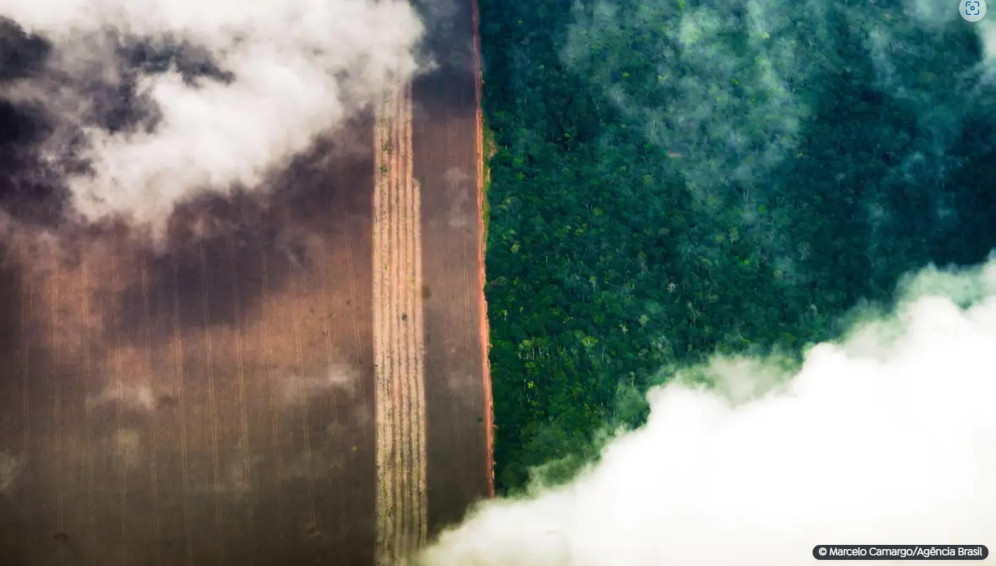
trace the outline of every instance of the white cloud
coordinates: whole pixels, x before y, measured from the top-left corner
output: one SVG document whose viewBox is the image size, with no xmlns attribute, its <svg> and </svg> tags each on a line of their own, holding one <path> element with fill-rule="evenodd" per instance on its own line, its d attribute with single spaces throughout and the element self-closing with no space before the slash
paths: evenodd
<svg viewBox="0 0 996 566">
<path fill-rule="evenodd" d="M 258 186 L 269 171 L 308 147 L 315 136 L 342 124 L 388 85 L 414 72 L 418 66 L 414 52 L 423 30 L 415 10 L 404 0 L 292 0 L 279 2 L 115 0 L 0 0 L 0 14 L 53 41 L 55 48 L 50 71 L 9 85 L 1 95 L 20 100 L 34 100 L 59 116 L 63 128 L 50 139 L 49 156 L 63 155 L 71 127 L 83 127 L 88 143 L 85 152 L 96 172 L 93 176 L 72 174 L 69 180 L 76 209 L 88 220 L 121 213 L 137 222 L 161 229 L 174 205 L 207 188 L 226 191 L 235 185 Z M 184 81 L 176 66 L 160 74 L 143 74 L 138 78 L 137 89 L 157 106 L 162 119 L 153 131 L 109 131 L 87 122 L 85 116 L 95 106 L 93 84 L 118 85 L 122 79 L 114 51 L 120 38 L 140 38 L 162 44 L 168 41 L 205 50 L 216 65 L 235 78 L 229 82 L 204 78 L 196 85 Z"/>
<path fill-rule="evenodd" d="M 329 394 L 336 391 L 344 393 L 351 398 L 355 393 L 356 385 L 360 375 L 357 369 L 347 364 L 331 364 L 322 375 L 310 376 L 301 376 L 293 375 L 279 379 L 283 402 L 287 405 L 301 405 L 320 395 Z"/>
<path fill-rule="evenodd" d="M 118 464 L 122 470 L 134 470 L 144 459 L 141 437 L 137 430 L 129 428 L 123 428 L 115 432 L 113 439 L 113 450 Z"/>
<path fill-rule="evenodd" d="M 113 403 L 119 403 L 128 409 L 143 411 L 150 411 L 156 407 L 156 399 L 151 389 L 146 386 L 136 386 L 111 384 L 97 395 L 88 396 L 86 400 L 87 409 L 92 410 Z"/>
<path fill-rule="evenodd" d="M 755 362 L 714 364 L 712 369 L 726 385 L 715 390 L 684 384 L 679 380 L 650 392 L 651 414 L 645 427 L 617 438 L 603 453 L 602 462 L 570 484 L 522 501 L 486 502 L 468 522 L 446 534 L 423 557 L 430 566 L 551 565 L 795 565 L 812 560 L 811 552 L 817 544 L 993 544 L 996 531 L 996 386 L 996 262 L 976 271 L 953 276 L 931 269 L 904 285 L 908 298 L 891 317 L 859 327 L 840 343 L 824 343 L 810 350 L 800 371 L 788 381 L 773 379 L 777 372 Z M 752 397 L 742 385 L 750 372 L 761 386 Z"/>
<path fill-rule="evenodd" d="M 0 495 L 10 493 L 14 488 L 20 478 L 24 463 L 23 458 L 11 453 L 3 450 L 0 454 Z"/>
</svg>

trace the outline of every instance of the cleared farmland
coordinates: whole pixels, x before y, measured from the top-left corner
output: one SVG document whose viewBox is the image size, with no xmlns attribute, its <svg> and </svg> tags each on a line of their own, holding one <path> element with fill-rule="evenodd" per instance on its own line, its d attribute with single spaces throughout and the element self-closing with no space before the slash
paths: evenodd
<svg viewBox="0 0 996 566">
<path fill-rule="evenodd" d="M 426 490 L 424 345 L 421 285 L 421 237 L 419 188 L 412 175 L 411 89 L 409 84 L 386 96 L 377 107 L 375 145 L 373 295 L 377 460 L 377 565 L 402 564 L 414 551 L 425 544 L 427 535 L 427 495 Z"/>
<path fill-rule="evenodd" d="M 280 174 L 272 196 L 202 197 L 176 211 L 165 246 L 156 253 L 142 236 L 120 226 L 93 228 L 65 227 L 58 236 L 24 232 L 11 237 L 0 250 L 0 565 L 52 565 L 397 564 L 490 491 L 490 408 L 488 400 L 485 309 L 482 292 L 479 133 L 474 76 L 472 5 L 461 5 L 454 26 L 432 40 L 440 69 L 389 95 L 371 113 L 325 139 Z"/>
</svg>

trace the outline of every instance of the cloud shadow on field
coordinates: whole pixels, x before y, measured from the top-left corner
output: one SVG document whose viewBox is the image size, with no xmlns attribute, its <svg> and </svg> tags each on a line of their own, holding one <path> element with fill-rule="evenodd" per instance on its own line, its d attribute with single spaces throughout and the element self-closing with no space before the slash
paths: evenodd
<svg viewBox="0 0 996 566">
<path fill-rule="evenodd" d="M 21 284 L 20 279 L 16 271 L 0 255 L 0 358 L 4 358 L 11 353 L 15 352 L 19 347 L 21 339 L 19 324 L 20 318 L 20 306 Z"/>
<path fill-rule="evenodd" d="M 312 277 L 311 271 L 325 268 L 326 250 L 342 244 L 342 235 L 365 228 L 370 216 L 369 190 L 373 173 L 369 120 L 357 120 L 348 129 L 336 135 L 335 141 L 322 140 L 275 177 L 266 196 L 239 191 L 228 197 L 215 194 L 206 194 L 178 207 L 171 218 L 162 254 L 146 248 L 141 255 L 147 266 L 148 296 L 172 299 L 175 291 L 179 296 L 177 321 L 180 330 L 234 325 L 239 317 L 245 321 L 267 294 L 283 291 L 295 278 Z M 146 292 L 139 277 L 120 294 L 117 307 L 123 312 L 140 313 L 144 307 Z M 141 317 L 121 316 L 113 332 L 116 340 L 127 342 L 143 338 Z M 205 313 L 203 293 L 207 294 L 209 307 Z M 335 274 L 339 266 L 330 266 L 329 273 Z"/>
<path fill-rule="evenodd" d="M 415 121 L 426 119 L 434 123 L 445 123 L 454 116 L 462 116 L 475 113 L 474 84 L 474 48 L 471 33 L 454 33 L 453 26 L 464 25 L 471 20 L 469 13 L 471 7 L 469 2 L 457 2 L 453 0 L 418 0 L 414 4 L 428 30 L 421 44 L 423 57 L 433 62 L 432 70 L 416 77 L 413 84 L 414 98 L 413 112 Z M 455 42 L 454 37 L 466 40 Z"/>
</svg>

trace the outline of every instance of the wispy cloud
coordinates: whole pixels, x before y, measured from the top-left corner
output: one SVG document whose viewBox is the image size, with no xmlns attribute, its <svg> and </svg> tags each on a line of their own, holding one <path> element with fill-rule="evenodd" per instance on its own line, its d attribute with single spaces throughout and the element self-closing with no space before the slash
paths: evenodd
<svg viewBox="0 0 996 566">
<path fill-rule="evenodd" d="M 160 228 L 175 205 L 204 190 L 230 191 L 235 186 L 254 188 L 263 184 L 269 172 L 309 146 L 317 135 L 336 128 L 359 112 L 386 86 L 415 72 L 421 64 L 415 54 L 424 29 L 414 9 L 403 0 L 299 0 L 253 3 L 225 0 L 209 3 L 184 0 L 165 3 L 151 0 L 6 0 L 0 3 L 0 14 L 24 28 L 19 32 L 8 23 L 3 31 L 25 49 L 37 43 L 32 67 L 0 85 L 0 97 L 38 118 L 46 137 L 42 160 L 49 171 L 37 171 L 35 180 L 56 174 L 66 177 L 75 210 L 90 220 L 118 214 L 142 224 Z"/>
</svg>

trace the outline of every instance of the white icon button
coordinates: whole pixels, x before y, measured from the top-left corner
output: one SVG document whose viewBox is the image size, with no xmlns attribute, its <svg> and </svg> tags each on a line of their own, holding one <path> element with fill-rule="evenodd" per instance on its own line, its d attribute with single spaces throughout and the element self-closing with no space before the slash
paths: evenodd
<svg viewBox="0 0 996 566">
<path fill-rule="evenodd" d="M 961 0 L 959 8 L 959 11 L 963 19 L 970 22 L 977 22 L 985 17 L 987 9 L 986 0 Z"/>
</svg>

